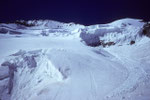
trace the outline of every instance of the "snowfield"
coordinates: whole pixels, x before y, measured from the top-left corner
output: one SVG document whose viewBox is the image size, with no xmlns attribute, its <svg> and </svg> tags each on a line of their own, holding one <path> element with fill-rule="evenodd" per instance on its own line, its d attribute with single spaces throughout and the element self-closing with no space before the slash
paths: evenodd
<svg viewBox="0 0 150 100">
<path fill-rule="evenodd" d="M 71 23 L 63 23 L 55 21 L 47 20 L 20 21 L 21 22 L 10 24 L 0 24 L 0 94 L 0 100 L 150 100 L 150 38 L 143 34 L 143 30 L 146 23 L 142 22 L 142 20 L 126 18 L 112 22 L 113 23 L 95 25 L 87 26 Z"/>
</svg>

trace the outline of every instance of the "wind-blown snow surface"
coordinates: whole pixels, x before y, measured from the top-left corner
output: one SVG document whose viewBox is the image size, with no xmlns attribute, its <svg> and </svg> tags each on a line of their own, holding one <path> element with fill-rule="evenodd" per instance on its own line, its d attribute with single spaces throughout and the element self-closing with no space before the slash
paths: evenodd
<svg viewBox="0 0 150 100">
<path fill-rule="evenodd" d="M 4 31 L 0 36 L 0 65 L 0 99 L 3 100 L 150 100 L 150 39 L 142 35 L 142 30 L 144 23 L 139 20 L 133 19 L 124 19 L 113 22 L 113 23 L 88 26 L 78 25 L 71 23 L 62 23 L 48 20 L 44 21 L 28 21 L 36 26 L 28 27 L 16 24 L 0 24 L 0 32 Z M 12 30 L 15 34 L 11 34 Z M 134 45 L 131 41 L 135 41 Z M 113 45 L 108 43 L 113 42 Z M 16 33 L 20 32 L 20 34 Z"/>
</svg>

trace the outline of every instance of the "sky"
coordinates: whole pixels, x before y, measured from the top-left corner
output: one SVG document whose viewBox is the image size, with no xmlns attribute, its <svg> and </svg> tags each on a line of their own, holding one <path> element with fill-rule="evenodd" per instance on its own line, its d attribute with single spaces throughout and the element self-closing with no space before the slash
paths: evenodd
<svg viewBox="0 0 150 100">
<path fill-rule="evenodd" d="M 147 21 L 149 21 L 150 17 L 150 5 L 149 0 L 0 0 L 0 22 L 13 22 L 16 20 L 26 20 L 43 19 L 47 19 L 59 21 L 64 22 L 73 22 L 86 25 L 97 24 L 102 24 L 114 21 L 115 20 L 123 18 L 132 18 L 143 19 Z"/>
</svg>

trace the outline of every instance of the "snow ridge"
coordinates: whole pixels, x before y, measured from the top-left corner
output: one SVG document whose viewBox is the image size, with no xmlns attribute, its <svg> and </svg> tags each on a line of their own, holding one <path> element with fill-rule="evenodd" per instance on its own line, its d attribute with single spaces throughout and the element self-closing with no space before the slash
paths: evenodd
<svg viewBox="0 0 150 100">
<path fill-rule="evenodd" d="M 142 36 L 142 33 L 144 22 L 139 22 L 142 20 L 128 19 L 123 19 L 121 20 L 115 21 L 109 24 L 101 25 L 97 25 L 89 26 L 82 30 L 81 34 L 80 35 L 80 36 L 87 45 L 93 46 L 97 46 L 102 45 L 103 47 L 117 44 L 119 45 L 126 44 L 131 44 L 131 41 L 135 41 L 133 42 L 139 41 Z"/>
<path fill-rule="evenodd" d="M 41 88 L 49 84 L 53 84 L 54 83 L 63 81 L 63 77 L 61 73 L 51 62 L 45 55 L 46 54 L 42 54 L 41 50 L 31 51 L 29 52 L 23 51 L 22 50 L 12 55 L 12 58 L 3 63 L 2 66 L 9 66 L 9 73 L 11 77 L 10 76 L 9 83 L 8 94 L 11 94 L 11 100 L 29 99 L 32 96 L 37 94 L 34 94 L 34 91 L 41 91 L 37 89 Z M 30 91 L 27 90 L 31 89 L 30 90 Z"/>
</svg>

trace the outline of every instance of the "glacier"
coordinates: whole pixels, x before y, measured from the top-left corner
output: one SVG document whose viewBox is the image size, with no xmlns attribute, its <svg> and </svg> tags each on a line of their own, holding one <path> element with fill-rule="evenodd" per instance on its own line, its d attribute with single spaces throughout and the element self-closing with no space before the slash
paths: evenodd
<svg viewBox="0 0 150 100">
<path fill-rule="evenodd" d="M 0 26 L 0 92 L 0 100 L 150 100 L 150 40 L 149 36 L 150 32 L 150 26 L 149 22 L 145 22 L 140 19 L 125 18 L 106 24 L 101 24 L 85 26 L 83 25 L 72 23 L 66 23 L 50 20 L 32 20 L 28 21 L 20 20 L 13 23 L 1 23 Z"/>
</svg>

